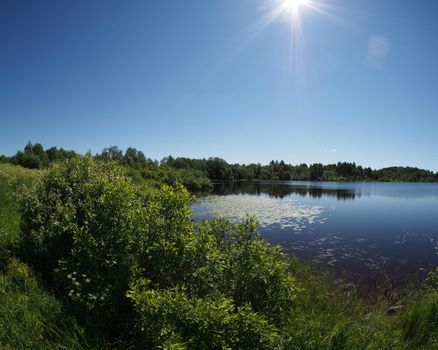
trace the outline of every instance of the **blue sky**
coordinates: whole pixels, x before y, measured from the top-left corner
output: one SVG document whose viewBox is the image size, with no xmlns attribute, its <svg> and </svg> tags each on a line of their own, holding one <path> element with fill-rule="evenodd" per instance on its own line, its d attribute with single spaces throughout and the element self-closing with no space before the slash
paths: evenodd
<svg viewBox="0 0 438 350">
<path fill-rule="evenodd" d="M 411 165 L 438 171 L 438 20 L 438 2 L 413 0 L 311 0 L 294 15 L 287 9 L 268 24 L 269 14 L 282 4 L 283 0 L 210 0 L 44 1 L 2 0 L 0 6 L 0 153 L 11 155 L 31 140 L 47 147 L 54 145 L 83 152 L 90 150 L 97 152 L 108 145 L 132 146 L 142 150 L 150 157 L 160 159 L 167 155 L 197 157 L 220 156 L 230 162 L 269 162 L 272 158 L 294 163 L 351 161 L 375 168 L 392 165 Z"/>
</svg>

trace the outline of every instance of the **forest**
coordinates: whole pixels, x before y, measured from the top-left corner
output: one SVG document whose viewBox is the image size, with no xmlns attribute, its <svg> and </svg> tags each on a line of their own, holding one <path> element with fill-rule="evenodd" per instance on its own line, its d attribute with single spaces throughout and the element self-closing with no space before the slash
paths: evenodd
<svg viewBox="0 0 438 350">
<path fill-rule="evenodd" d="M 221 158 L 213 157 L 206 159 L 196 159 L 167 156 L 160 161 L 149 158 L 141 151 L 130 147 L 123 151 L 116 146 L 112 146 L 104 149 L 99 153 L 93 155 L 89 151 L 87 155 L 97 160 L 112 160 L 129 169 L 130 175 L 138 180 L 159 181 L 163 180 L 169 184 L 180 182 L 192 191 L 208 190 L 211 186 L 211 181 L 264 180 L 275 180 L 338 181 L 425 182 L 438 182 L 438 173 L 414 167 L 390 167 L 379 169 L 373 169 L 348 162 L 341 162 L 325 165 L 318 163 L 309 165 L 305 164 L 293 165 L 287 164 L 283 161 L 271 161 L 268 165 L 254 164 L 230 164 Z M 25 146 L 23 151 L 18 151 L 13 157 L 0 156 L 0 162 L 6 162 L 32 169 L 46 169 L 50 164 L 73 158 L 77 153 L 71 150 L 67 151 L 62 148 L 52 147 L 45 150 L 39 142 L 34 144 L 30 142 Z"/>
<path fill-rule="evenodd" d="M 170 184 L 160 177 L 168 165 L 159 165 L 133 152 L 132 163 L 127 164 L 128 157 L 114 158 L 109 149 L 94 157 L 77 155 L 61 150 L 43 151 L 37 146 L 17 155 L 11 162 L 30 160 L 44 169 L 31 169 L 11 164 L 0 164 L 0 330 L 0 348 L 9 349 L 323 349 L 433 349 L 438 346 L 438 273 L 433 272 L 420 288 L 395 292 L 385 287 L 376 301 L 361 299 L 356 286 L 336 280 L 284 253 L 281 247 L 269 245 L 258 233 L 256 218 L 248 216 L 242 223 L 232 224 L 221 218 L 196 223 L 192 217 L 190 192 L 176 180 Z M 132 169 L 139 169 L 141 176 L 147 167 L 151 181 L 140 181 L 132 176 Z M 391 312 L 391 305 L 403 305 Z"/>
</svg>

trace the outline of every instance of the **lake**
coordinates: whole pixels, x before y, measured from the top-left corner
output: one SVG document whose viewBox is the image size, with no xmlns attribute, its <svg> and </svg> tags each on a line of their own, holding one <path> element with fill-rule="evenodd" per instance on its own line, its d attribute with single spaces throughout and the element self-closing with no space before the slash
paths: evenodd
<svg viewBox="0 0 438 350">
<path fill-rule="evenodd" d="M 389 279 L 393 284 L 403 284 L 407 281 L 418 281 L 424 278 L 427 272 L 438 265 L 438 259 L 435 248 L 438 243 L 438 184 L 420 183 L 383 183 L 274 181 L 216 183 L 211 194 L 199 199 L 192 207 L 195 219 L 201 220 L 224 216 L 234 223 L 244 220 L 247 213 L 256 215 L 259 223 L 259 231 L 266 240 L 275 245 L 280 244 L 286 252 L 290 252 L 303 260 L 355 283 L 365 285 L 372 285 L 379 278 Z"/>
</svg>

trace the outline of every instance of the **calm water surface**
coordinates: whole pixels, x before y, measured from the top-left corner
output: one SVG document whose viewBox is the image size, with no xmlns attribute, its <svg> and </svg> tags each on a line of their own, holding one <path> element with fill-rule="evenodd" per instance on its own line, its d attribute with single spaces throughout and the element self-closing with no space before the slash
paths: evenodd
<svg viewBox="0 0 438 350">
<path fill-rule="evenodd" d="M 369 284 L 379 276 L 386 276 L 396 282 L 422 279 L 438 262 L 435 247 L 438 243 L 438 184 L 414 183 L 358 183 L 336 182 L 232 182 L 215 184 L 213 194 L 201 199 L 192 206 L 196 219 L 208 219 L 220 216 L 227 217 L 233 222 L 243 221 L 247 213 L 256 215 L 259 222 L 259 231 L 270 243 L 283 245 L 284 249 L 303 259 L 356 283 Z"/>
</svg>

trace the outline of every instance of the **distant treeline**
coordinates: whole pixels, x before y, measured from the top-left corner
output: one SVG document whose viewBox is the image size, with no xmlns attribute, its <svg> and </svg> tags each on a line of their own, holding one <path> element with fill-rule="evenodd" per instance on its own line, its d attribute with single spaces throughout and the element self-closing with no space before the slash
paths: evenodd
<svg viewBox="0 0 438 350">
<path fill-rule="evenodd" d="M 204 190 L 211 187 L 211 181 L 232 180 L 294 180 L 325 181 L 376 181 L 425 182 L 438 182 L 438 173 L 413 167 L 390 167 L 376 170 L 347 162 L 341 162 L 325 165 L 319 163 L 294 165 L 288 164 L 283 161 L 271 161 L 268 165 L 254 164 L 230 164 L 218 157 L 213 157 L 206 159 L 196 159 L 168 156 L 159 161 L 146 157 L 144 153 L 134 148 L 129 148 L 124 152 L 116 146 L 111 146 L 94 155 L 88 152 L 88 156 L 101 160 L 112 160 L 128 168 L 129 172 L 135 179 L 139 180 L 164 181 L 170 183 L 177 181 L 182 183 L 191 190 Z M 73 151 L 55 147 L 45 150 L 40 143 L 33 144 L 29 142 L 22 151 L 11 157 L 0 156 L 0 162 L 8 162 L 28 168 L 45 169 L 52 163 L 59 162 L 74 157 L 77 153 Z"/>
<path fill-rule="evenodd" d="M 354 163 L 342 162 L 335 164 L 324 165 L 319 163 L 309 165 L 305 164 L 295 165 L 287 164 L 283 161 L 271 161 L 268 165 L 254 164 L 228 164 L 225 160 L 218 158 L 201 159 L 175 158 L 170 156 L 163 159 L 160 164 L 179 169 L 198 169 L 205 173 L 210 180 L 298 180 L 321 181 L 390 181 L 413 182 L 431 182 L 438 181 L 438 174 L 431 171 L 410 167 L 392 167 L 374 170 L 369 167 L 365 168 Z"/>
</svg>

